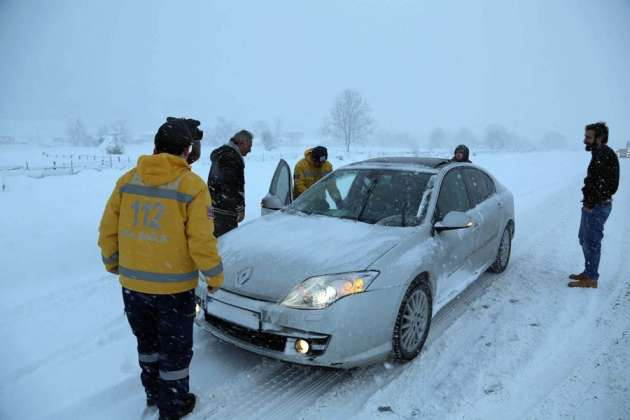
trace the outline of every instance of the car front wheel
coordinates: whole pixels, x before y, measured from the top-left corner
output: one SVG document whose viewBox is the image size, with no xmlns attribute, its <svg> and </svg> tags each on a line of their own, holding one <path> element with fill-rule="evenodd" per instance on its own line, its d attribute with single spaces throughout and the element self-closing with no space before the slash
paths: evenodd
<svg viewBox="0 0 630 420">
<path fill-rule="evenodd" d="M 400 306 L 395 325 L 393 335 L 393 353 L 395 360 L 404 362 L 411 360 L 419 354 L 427 338 L 431 322 L 432 310 L 432 297 L 430 289 L 426 282 L 419 280 L 414 280 L 407 290 Z"/>
</svg>

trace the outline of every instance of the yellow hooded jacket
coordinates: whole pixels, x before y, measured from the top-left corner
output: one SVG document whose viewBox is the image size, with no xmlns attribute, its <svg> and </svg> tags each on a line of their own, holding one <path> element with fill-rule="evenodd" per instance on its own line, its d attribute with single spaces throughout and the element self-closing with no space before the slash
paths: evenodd
<svg viewBox="0 0 630 420">
<path fill-rule="evenodd" d="M 295 167 L 293 177 L 294 181 L 293 196 L 294 200 L 306 190 L 320 179 L 329 173 L 333 170 L 332 164 L 328 161 L 327 161 L 320 167 L 315 166 L 312 159 L 312 149 L 307 149 L 304 154 L 304 158 L 297 163 Z"/>
<path fill-rule="evenodd" d="M 217 250 L 217 242 L 212 233 L 214 229 L 210 196 L 205 182 L 190 170 L 189 166 L 183 158 L 164 153 L 155 155 L 141 156 L 136 167 L 125 174 L 118 180 L 101 219 L 98 244 L 107 270 L 119 274 L 122 286 L 131 290 L 153 294 L 170 294 L 183 292 L 195 288 L 198 282 L 198 271 L 203 272 L 209 286 L 220 287 L 223 282 L 222 262 Z"/>
</svg>

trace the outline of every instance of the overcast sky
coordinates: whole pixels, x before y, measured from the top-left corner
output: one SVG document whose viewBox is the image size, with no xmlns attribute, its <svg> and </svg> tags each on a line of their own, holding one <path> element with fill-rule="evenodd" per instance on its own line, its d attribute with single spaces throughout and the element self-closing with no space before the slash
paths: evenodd
<svg viewBox="0 0 630 420">
<path fill-rule="evenodd" d="M 464 125 L 478 131 L 490 124 L 501 124 L 537 142 L 544 132 L 553 128 L 579 143 L 585 123 L 605 119 L 611 128 L 611 141 L 620 144 L 630 139 L 630 0 L 582 1 L 292 1 L 164 1 L 0 0 L 0 121 L 35 125 L 54 120 L 64 123 L 79 116 L 93 129 L 112 120 L 127 119 L 136 131 L 155 131 L 166 115 L 196 116 L 209 126 L 221 115 L 245 127 L 257 120 L 284 119 L 284 126 L 315 133 L 341 89 L 354 88 L 366 97 L 380 126 L 391 131 L 407 131 L 425 137 L 435 126 L 455 130 Z"/>
</svg>

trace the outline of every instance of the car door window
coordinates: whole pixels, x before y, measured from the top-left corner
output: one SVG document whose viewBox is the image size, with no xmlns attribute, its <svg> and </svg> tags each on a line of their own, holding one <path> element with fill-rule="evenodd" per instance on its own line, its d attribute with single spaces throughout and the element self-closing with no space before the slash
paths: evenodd
<svg viewBox="0 0 630 420">
<path fill-rule="evenodd" d="M 444 178 L 442 182 L 438 199 L 436 210 L 436 221 L 441 221 L 446 214 L 451 211 L 462 211 L 464 212 L 470 209 L 471 207 L 461 170 L 451 170 Z"/>
<path fill-rule="evenodd" d="M 486 174 L 482 172 L 480 172 L 482 176 L 483 179 L 485 179 L 488 191 L 489 191 L 489 195 L 491 196 L 496 193 L 496 187 L 493 180 Z"/>
<path fill-rule="evenodd" d="M 493 181 L 484 173 L 476 169 L 466 169 L 464 178 L 474 207 L 488 198 L 496 191 Z"/>
<path fill-rule="evenodd" d="M 285 206 L 291 202 L 291 172 L 287 162 L 281 159 L 274 173 L 270 187 L 269 193 L 277 197 Z"/>
</svg>

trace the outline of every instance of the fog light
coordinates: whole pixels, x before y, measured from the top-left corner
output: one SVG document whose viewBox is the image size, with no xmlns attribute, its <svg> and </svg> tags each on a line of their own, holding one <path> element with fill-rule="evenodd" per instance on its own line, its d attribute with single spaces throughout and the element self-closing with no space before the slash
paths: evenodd
<svg viewBox="0 0 630 420">
<path fill-rule="evenodd" d="M 309 353 L 308 352 L 310 348 L 309 342 L 303 339 L 297 339 L 295 343 L 295 349 L 298 353 L 303 354 Z"/>
</svg>

